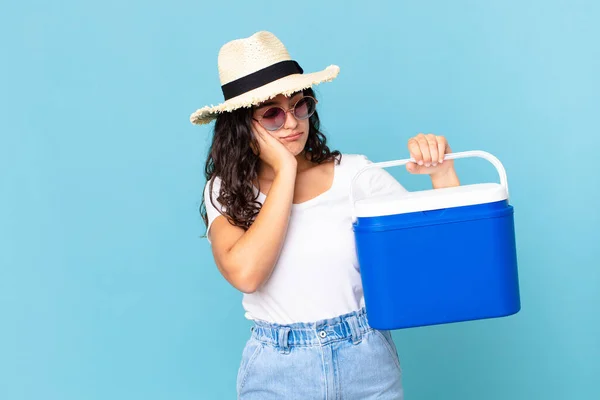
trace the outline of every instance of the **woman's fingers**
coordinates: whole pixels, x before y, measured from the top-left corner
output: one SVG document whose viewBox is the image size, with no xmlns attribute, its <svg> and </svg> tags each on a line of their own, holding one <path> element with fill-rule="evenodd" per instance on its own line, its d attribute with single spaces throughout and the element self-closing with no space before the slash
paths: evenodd
<svg viewBox="0 0 600 400">
<path fill-rule="evenodd" d="M 415 160 L 415 163 L 411 163 L 409 163 L 409 167 L 412 164 L 412 169 L 416 168 L 416 164 L 421 165 L 425 164 L 423 162 L 422 152 L 421 154 L 420 146 L 416 138 L 411 138 L 408 142 L 408 147 L 410 155 L 411 158 Z"/>
<path fill-rule="evenodd" d="M 431 166 L 432 166 L 436 167 L 439 161 L 439 155 L 438 144 L 436 136 L 432 134 L 428 134 L 426 137 L 429 147 L 429 151 L 431 159 Z"/>
<path fill-rule="evenodd" d="M 448 151 L 448 144 L 446 138 L 443 136 L 437 136 L 438 153 L 438 157 L 439 163 L 443 163 L 445 156 L 445 155 Z"/>
<path fill-rule="evenodd" d="M 410 153 L 410 157 L 416 162 L 409 162 L 406 167 L 409 172 L 415 174 L 432 174 L 440 171 L 441 165 L 444 161 L 446 154 L 452 152 L 445 137 L 432 134 L 426 134 L 420 133 L 408 140 L 408 148 Z M 446 170 L 446 165 L 442 168 Z"/>
<path fill-rule="evenodd" d="M 420 149 L 422 156 L 423 165 L 426 167 L 430 167 L 432 162 L 429 142 L 427 137 L 424 134 L 420 133 L 417 137 L 417 141 L 419 144 Z"/>
</svg>

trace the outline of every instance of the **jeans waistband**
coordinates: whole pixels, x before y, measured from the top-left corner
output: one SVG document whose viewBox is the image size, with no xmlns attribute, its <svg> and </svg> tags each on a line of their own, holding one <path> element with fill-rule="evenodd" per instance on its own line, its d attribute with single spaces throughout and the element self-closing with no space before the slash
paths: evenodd
<svg viewBox="0 0 600 400">
<path fill-rule="evenodd" d="M 283 352 L 288 351 L 290 347 L 311 346 L 320 346 L 337 341 L 351 339 L 355 344 L 360 342 L 364 334 L 373 329 L 369 326 L 365 310 L 363 307 L 360 310 L 329 319 L 319 321 L 312 323 L 297 323 L 286 325 L 275 324 L 259 320 L 255 320 L 252 335 L 255 339 L 278 348 Z"/>
</svg>

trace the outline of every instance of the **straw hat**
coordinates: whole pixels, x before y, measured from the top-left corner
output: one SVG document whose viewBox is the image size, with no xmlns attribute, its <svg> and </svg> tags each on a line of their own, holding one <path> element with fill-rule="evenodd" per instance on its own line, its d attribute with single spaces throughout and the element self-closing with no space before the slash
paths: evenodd
<svg viewBox="0 0 600 400">
<path fill-rule="evenodd" d="M 255 105 L 281 94 L 288 95 L 320 83 L 333 80 L 339 74 L 339 66 L 331 65 L 319 72 L 304 74 L 299 64 L 291 58 L 283 43 L 272 33 L 265 31 L 260 31 L 249 37 L 230 41 L 221 47 L 218 57 L 218 68 L 221 85 L 225 101 L 217 106 L 210 105 L 199 109 L 190 115 L 190 122 L 199 125 L 208 123 L 214 119 L 218 113 L 232 111 L 239 108 Z"/>
</svg>

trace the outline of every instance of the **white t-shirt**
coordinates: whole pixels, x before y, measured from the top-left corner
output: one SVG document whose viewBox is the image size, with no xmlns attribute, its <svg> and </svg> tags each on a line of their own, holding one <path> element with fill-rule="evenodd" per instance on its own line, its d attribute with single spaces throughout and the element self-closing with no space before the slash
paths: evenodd
<svg viewBox="0 0 600 400">
<path fill-rule="evenodd" d="M 352 211 L 349 196 L 352 179 L 359 170 L 371 162 L 364 155 L 343 154 L 340 165 L 335 164 L 333 182 L 330 189 L 318 196 L 300 204 L 293 204 L 286 236 L 279 258 L 268 281 L 254 293 L 242 295 L 246 318 L 263 320 L 274 323 L 287 324 L 298 322 L 312 322 L 331 318 L 357 310 L 364 306 L 363 292 L 352 226 Z M 407 191 L 384 169 L 374 168 L 364 172 L 355 184 L 355 200 L 378 194 L 395 192 L 401 195 Z M 207 184 L 205 191 L 205 200 L 209 226 L 220 213 L 209 201 Z M 213 190 L 213 201 L 220 207 L 217 201 L 220 179 L 215 178 Z M 260 192 L 257 200 L 262 204 L 266 197 Z"/>
</svg>

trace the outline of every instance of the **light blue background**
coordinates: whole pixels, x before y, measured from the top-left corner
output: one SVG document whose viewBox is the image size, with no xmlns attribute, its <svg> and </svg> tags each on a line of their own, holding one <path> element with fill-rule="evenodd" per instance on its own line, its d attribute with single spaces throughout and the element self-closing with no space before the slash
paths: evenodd
<svg viewBox="0 0 600 400">
<path fill-rule="evenodd" d="M 214 265 L 198 212 L 210 127 L 193 127 L 187 118 L 197 107 L 222 101 L 216 66 L 217 51 L 224 42 L 265 29 L 278 35 L 307 72 L 335 63 L 341 66 L 338 80 L 318 87 L 323 126 L 333 148 L 362 153 L 377 161 L 405 158 L 407 138 L 421 131 L 447 135 L 454 151 L 481 149 L 497 155 L 507 169 L 515 212 L 523 309 L 514 317 L 394 332 L 403 364 L 407 399 L 516 400 L 547 399 L 598 399 L 600 366 L 600 234 L 599 133 L 600 9 L 597 1 L 500 1 L 326 2 L 313 0 L 273 2 L 127 1 L 3 2 L 0 21 L 0 400 L 231 399 L 240 355 L 249 331 L 240 306 L 241 296 L 224 281 Z M 464 184 L 497 179 L 493 168 L 480 159 L 456 162 Z M 411 190 L 429 187 L 428 179 L 394 171 Z"/>
</svg>

